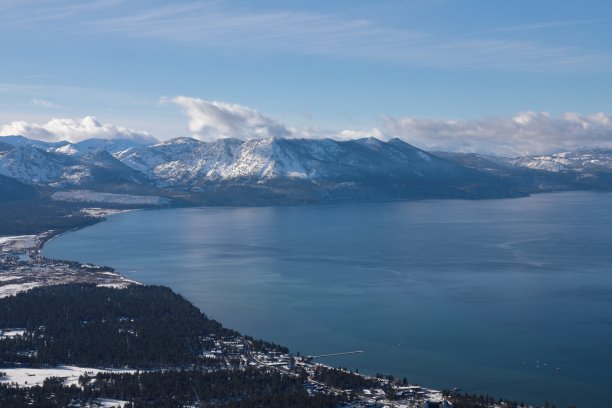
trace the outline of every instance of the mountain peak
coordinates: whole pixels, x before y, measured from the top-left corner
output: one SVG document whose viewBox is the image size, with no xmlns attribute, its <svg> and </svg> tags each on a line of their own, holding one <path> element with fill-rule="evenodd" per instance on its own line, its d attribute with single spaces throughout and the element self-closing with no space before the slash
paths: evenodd
<svg viewBox="0 0 612 408">
<path fill-rule="evenodd" d="M 186 137 L 182 136 L 184 137 L 177 137 L 162 141 L 152 146 L 158 146 L 179 145 L 183 145 L 187 144 L 192 145 L 197 145 L 203 143 L 203 142 L 194 138 L 190 137 Z"/>
</svg>

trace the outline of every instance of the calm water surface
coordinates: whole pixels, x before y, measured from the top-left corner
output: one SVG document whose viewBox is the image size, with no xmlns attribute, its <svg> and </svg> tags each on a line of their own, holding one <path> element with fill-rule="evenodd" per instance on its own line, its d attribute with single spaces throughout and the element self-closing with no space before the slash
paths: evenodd
<svg viewBox="0 0 612 408">
<path fill-rule="evenodd" d="M 547 400 L 563 406 L 593 407 L 608 400 L 608 390 L 612 389 L 612 194 L 584 193 L 559 193 L 508 200 L 478 201 L 427 201 L 295 207 L 237 208 L 196 208 L 130 212 L 110 217 L 108 221 L 54 239 L 44 247 L 47 256 L 113 266 L 130 278 L 149 284 L 166 284 L 189 299 L 210 316 L 239 331 L 289 346 L 293 351 L 311 355 L 362 349 L 366 353 L 329 359 L 325 362 L 371 373 L 390 373 L 434 388 L 459 387 L 465 391 L 491 394 L 537 403 Z"/>
</svg>

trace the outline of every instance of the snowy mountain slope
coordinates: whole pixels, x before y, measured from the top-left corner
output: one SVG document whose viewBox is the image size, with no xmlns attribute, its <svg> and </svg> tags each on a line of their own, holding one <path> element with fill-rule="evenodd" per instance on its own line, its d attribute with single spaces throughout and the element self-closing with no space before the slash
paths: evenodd
<svg viewBox="0 0 612 408">
<path fill-rule="evenodd" d="M 60 158 L 31 146 L 25 145 L 21 145 L 7 152 L 0 157 L 0 174 L 11 177 L 23 182 L 35 184 L 44 183 L 59 180 L 65 175 L 70 178 L 87 171 L 84 169 L 71 168 Z"/>
<path fill-rule="evenodd" d="M 594 150 L 556 153 L 551 155 L 528 156 L 514 157 L 504 157 L 488 156 L 471 153 L 462 153 L 436 152 L 435 154 L 453 161 L 459 162 L 469 167 L 491 171 L 508 171 L 514 169 L 522 169 L 537 170 L 554 173 L 571 172 L 581 173 L 596 172 L 612 172 L 612 150 L 596 149 Z"/>
<path fill-rule="evenodd" d="M 147 180 L 140 174 L 122 163 L 104 150 L 79 156 L 62 154 L 53 151 L 49 152 L 27 144 L 20 145 L 0 154 L 0 175 L 7 176 L 28 184 L 42 184 L 58 188 L 96 184 L 101 184 L 111 182 L 143 183 Z"/>
<path fill-rule="evenodd" d="M 70 143 L 66 141 L 52 142 L 47 142 L 33 139 L 29 139 L 25 137 L 18 135 L 14 135 L 12 136 L 0 136 L 0 142 L 6 144 L 16 147 L 36 147 L 40 149 L 45 151 L 59 148 Z"/>
<path fill-rule="evenodd" d="M 69 155 L 83 155 L 105 151 L 111 154 L 116 154 L 134 147 L 143 146 L 143 144 L 137 141 L 124 139 L 101 139 L 94 138 L 75 143 L 68 143 L 60 147 L 54 148 L 56 147 L 49 148 L 48 151 Z"/>
<path fill-rule="evenodd" d="M 44 186 L 56 189 L 84 189 L 107 193 L 151 195 L 177 195 L 216 204 L 239 203 L 286 203 L 349 199 L 444 198 L 490 198 L 522 195 L 534 192 L 576 189 L 612 189 L 612 151 L 599 150 L 531 157 L 509 158 L 442 152 L 428 153 L 397 139 L 386 141 L 370 138 L 353 140 L 268 138 L 243 141 L 231 138 L 208 142 L 183 137 L 148 145 L 130 140 L 89 139 L 78 143 L 33 141 L 18 136 L 0 138 L 0 174 L 27 184 Z"/>
<path fill-rule="evenodd" d="M 512 183 L 521 190 L 527 192 L 554 191 L 584 189 L 590 189 L 607 190 L 612 189 L 612 150 L 596 150 L 559 153 L 551 155 L 529 156 L 512 158 L 456 153 L 441 152 L 435 153 L 447 159 L 482 172 L 496 175 Z"/>
<path fill-rule="evenodd" d="M 577 172 L 581 173 L 598 172 L 612 172 L 612 150 L 605 150 L 599 149 L 595 150 L 572 152 L 566 152 L 549 155 L 531 156 L 512 158 L 498 158 L 497 160 L 504 162 L 513 166 L 553 172 Z"/>
<path fill-rule="evenodd" d="M 191 186 L 209 182 L 247 180 L 263 182 L 275 179 L 298 179 L 315 181 L 320 179 L 351 180 L 377 177 L 422 179 L 426 177 L 454 176 L 459 173 L 465 173 L 465 169 L 413 147 L 397 139 L 387 143 L 373 138 L 350 141 L 269 138 L 244 141 L 233 139 L 223 139 L 213 142 L 202 142 L 186 137 L 163 142 L 152 146 L 129 149 L 114 155 L 123 163 L 145 174 L 161 186 Z"/>
<path fill-rule="evenodd" d="M 65 141 L 51 142 L 29 139 L 22 136 L 0 136 L 0 151 L 7 150 L 7 147 L 34 147 L 40 150 L 52 153 L 58 153 L 66 155 L 83 155 L 102 151 L 106 151 L 113 154 L 135 147 L 144 145 L 142 141 L 130 139 L 108 139 L 92 138 L 80 142 L 72 143 Z"/>
</svg>

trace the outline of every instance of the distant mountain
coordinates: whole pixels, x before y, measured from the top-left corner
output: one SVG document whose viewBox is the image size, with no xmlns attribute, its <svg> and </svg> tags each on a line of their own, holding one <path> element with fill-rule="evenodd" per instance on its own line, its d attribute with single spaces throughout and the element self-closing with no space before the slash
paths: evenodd
<svg viewBox="0 0 612 408">
<path fill-rule="evenodd" d="M 127 165 L 142 172 L 161 185 L 180 185 L 191 188 L 210 181 L 227 180 L 241 180 L 262 181 L 276 179 L 320 180 L 325 179 L 352 181 L 373 177 L 413 179 L 420 180 L 430 177 L 442 178 L 454 176 L 454 172 L 462 170 L 456 165 L 438 158 L 396 139 L 386 143 L 373 138 L 341 142 L 328 139 L 319 140 L 270 138 L 245 141 L 234 139 L 223 139 L 209 143 L 187 138 L 180 138 L 163 142 L 152 146 L 129 149 L 117 154 L 117 158 Z"/>
<path fill-rule="evenodd" d="M 497 160 L 504 162 L 516 167 L 522 167 L 553 172 L 571 172 L 584 174 L 603 173 L 612 173 L 612 150 L 597 149 L 585 151 L 559 153 L 551 155 L 530 156 L 514 158 L 498 158 Z"/>
<path fill-rule="evenodd" d="M 104 151 L 112 154 L 116 154 L 131 148 L 142 146 L 141 143 L 133 140 L 121 139 L 104 139 L 92 138 L 76 143 L 68 143 L 53 149 L 48 149 L 55 152 L 70 155 L 81 156 L 90 153 L 95 153 Z"/>
<path fill-rule="evenodd" d="M 567 152 L 550 155 L 527 156 L 510 158 L 480 155 L 443 152 L 435 152 L 441 157 L 454 162 L 476 170 L 499 176 L 506 180 L 511 181 L 524 191 L 529 193 L 547 191 L 574 190 L 586 189 L 605 190 L 612 189 L 612 150 L 595 149 L 575 152 Z"/>
<path fill-rule="evenodd" d="M 95 187 L 104 189 L 106 185 L 110 184 L 111 188 L 120 188 L 121 184 L 132 186 L 139 185 L 148 185 L 148 180 L 140 173 L 125 165 L 104 149 L 80 155 L 66 154 L 61 149 L 70 144 L 65 144 L 61 147 L 19 143 L 15 146 L 0 153 L 0 175 L 13 178 L 23 183 L 35 185 L 42 185 L 60 189 L 74 187 Z M 46 147 L 47 151 L 40 148 Z"/>
<path fill-rule="evenodd" d="M 87 169 L 68 168 L 67 159 L 59 156 L 48 153 L 35 147 L 24 144 L 20 144 L 7 152 L 0 158 L 0 174 L 5 176 L 14 178 L 25 183 L 36 184 L 47 184 L 62 179 L 76 178 Z"/>
<path fill-rule="evenodd" d="M 258 202 L 264 202 L 274 196 L 290 202 L 348 199 L 382 199 L 440 197 L 472 197 L 509 195 L 513 192 L 503 191 L 495 184 L 492 176 L 432 155 L 397 139 L 386 142 L 371 138 L 348 141 L 271 138 L 243 141 L 236 139 L 223 139 L 213 142 L 203 142 L 188 138 L 179 138 L 162 142 L 156 145 L 131 148 L 115 155 L 120 161 L 145 175 L 159 188 L 172 188 L 205 193 L 216 202 L 218 198 L 232 202 L 241 194 Z"/>
<path fill-rule="evenodd" d="M 146 194 L 188 197 L 197 202 L 220 204 L 258 204 L 315 202 L 352 199 L 366 200 L 430 198 L 489 198 L 518 196 L 534 192 L 570 189 L 612 189 L 612 152 L 604 150 L 518 158 L 506 158 L 442 152 L 428 153 L 395 138 L 386 142 L 373 138 L 344 141 L 328 139 L 295 139 L 271 138 L 250 140 L 222 139 L 212 142 L 204 142 L 189 138 L 177 138 L 151 145 L 146 145 L 130 140 L 89 139 L 78 143 L 34 141 L 20 136 L 0 137 L 0 175 L 17 180 L 21 183 L 55 190 L 84 189 L 113 193 Z"/>
</svg>

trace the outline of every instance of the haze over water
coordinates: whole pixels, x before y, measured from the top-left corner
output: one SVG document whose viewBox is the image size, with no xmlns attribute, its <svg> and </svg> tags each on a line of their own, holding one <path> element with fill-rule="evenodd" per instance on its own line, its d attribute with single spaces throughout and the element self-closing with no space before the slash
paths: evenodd
<svg viewBox="0 0 612 408">
<path fill-rule="evenodd" d="M 295 207 L 225 208 L 194 208 L 130 212 L 110 217 L 109 221 L 55 238 L 43 249 L 46 256 L 113 266 L 128 277 L 147 284 L 165 284 L 185 296 L 211 317 L 241 332 L 289 346 L 293 352 L 312 355 L 364 349 L 364 354 L 339 357 L 323 361 L 370 373 L 390 373 L 433 388 L 461 387 L 462 391 L 491 394 L 540 404 L 547 400 L 560 407 L 572 404 L 588 408 L 607 400 L 612 378 L 612 193 L 551 193 L 511 200 L 398 202 Z"/>
</svg>

